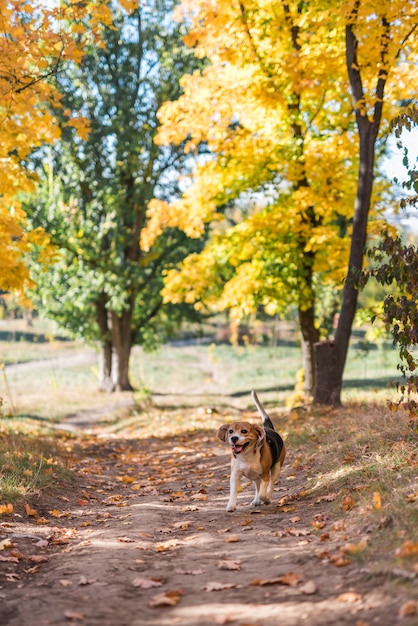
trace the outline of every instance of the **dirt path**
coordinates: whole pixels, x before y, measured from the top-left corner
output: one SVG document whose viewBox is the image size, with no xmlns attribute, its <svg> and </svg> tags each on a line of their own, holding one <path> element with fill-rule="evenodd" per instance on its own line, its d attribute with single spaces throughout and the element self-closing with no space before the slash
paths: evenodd
<svg viewBox="0 0 418 626">
<path fill-rule="evenodd" d="M 229 456 L 211 431 L 167 439 L 137 440 L 90 440 L 74 463 L 78 475 L 77 484 L 61 492 L 57 498 L 32 503 L 38 517 L 1 519 L 0 540 L 13 544 L 0 552 L 0 622 L 2 626 L 59 626 L 71 623 L 93 626 L 142 626 L 235 624 L 242 626 L 359 625 L 411 623 L 414 618 L 400 619 L 398 615 L 409 594 L 402 585 L 370 572 L 340 549 L 348 542 L 361 539 L 332 514 L 330 502 L 304 495 L 307 467 L 292 467 L 294 459 L 291 449 L 272 505 L 251 510 L 252 487 L 245 485 L 236 513 L 225 513 L 228 487 Z"/>
</svg>

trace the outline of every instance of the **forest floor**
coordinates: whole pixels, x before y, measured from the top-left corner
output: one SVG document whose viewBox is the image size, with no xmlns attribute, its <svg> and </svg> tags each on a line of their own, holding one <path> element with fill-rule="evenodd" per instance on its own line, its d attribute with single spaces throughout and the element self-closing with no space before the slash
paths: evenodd
<svg viewBox="0 0 418 626">
<path fill-rule="evenodd" d="M 234 514 L 225 511 L 229 488 L 229 452 L 217 439 L 211 422 L 233 421 L 236 417 L 211 410 L 210 427 L 181 432 L 158 435 L 158 410 L 150 418 L 151 433 L 143 437 L 104 434 L 93 414 L 75 415 L 61 422 L 60 444 L 74 479 L 58 483 L 52 492 L 42 492 L 0 518 L 0 613 L 2 626 L 58 626 L 73 623 L 89 626 L 169 626 L 207 626 L 217 624 L 244 626 L 390 625 L 418 623 L 418 578 L 416 526 L 411 513 L 417 498 L 415 436 L 385 413 L 368 419 L 367 439 L 358 440 L 357 409 L 314 416 L 304 412 L 273 416 L 278 430 L 287 437 L 288 456 L 271 505 L 251 509 L 252 485 L 245 483 Z M 371 459 L 376 467 L 388 465 L 388 473 L 371 474 Z M 387 476 L 400 486 L 395 497 Z M 259 420 L 253 412 L 242 412 L 246 419 Z"/>
</svg>

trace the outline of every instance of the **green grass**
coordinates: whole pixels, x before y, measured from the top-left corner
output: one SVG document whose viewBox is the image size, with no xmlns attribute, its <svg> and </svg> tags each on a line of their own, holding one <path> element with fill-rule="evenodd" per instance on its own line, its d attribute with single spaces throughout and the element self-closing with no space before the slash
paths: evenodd
<svg viewBox="0 0 418 626">
<path fill-rule="evenodd" d="M 13 432 L 7 429 L 0 433 L 0 504 L 14 502 L 32 495 L 55 485 L 57 481 L 70 477 L 63 461 L 63 452 L 60 448 L 56 437 L 46 437 L 44 432 L 42 438 L 39 433 Z"/>
</svg>

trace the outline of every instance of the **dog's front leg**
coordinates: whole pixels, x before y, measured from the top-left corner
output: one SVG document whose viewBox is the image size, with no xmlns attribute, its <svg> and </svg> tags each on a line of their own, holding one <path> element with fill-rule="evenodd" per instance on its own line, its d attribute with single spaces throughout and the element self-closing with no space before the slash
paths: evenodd
<svg viewBox="0 0 418 626">
<path fill-rule="evenodd" d="M 228 503 L 226 509 L 227 512 L 232 512 L 236 510 L 237 496 L 240 483 L 241 472 L 232 470 L 230 478 L 230 495 Z"/>
<path fill-rule="evenodd" d="M 260 501 L 267 505 L 268 504 L 270 504 L 271 500 L 272 488 L 271 483 L 271 479 L 267 480 L 262 480 L 261 482 L 260 495 Z"/>
<path fill-rule="evenodd" d="M 261 483 L 261 479 L 258 479 L 254 481 L 255 487 L 255 496 L 252 502 L 251 501 L 251 506 L 257 506 L 261 505 L 260 492 Z"/>
</svg>

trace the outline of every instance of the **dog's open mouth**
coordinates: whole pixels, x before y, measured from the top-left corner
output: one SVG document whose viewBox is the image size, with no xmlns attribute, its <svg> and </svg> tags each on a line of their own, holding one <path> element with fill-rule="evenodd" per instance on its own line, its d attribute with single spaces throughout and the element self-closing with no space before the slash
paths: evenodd
<svg viewBox="0 0 418 626">
<path fill-rule="evenodd" d="M 236 444 L 232 445 L 232 450 L 234 454 L 239 454 L 241 453 L 248 447 L 249 443 L 249 442 L 244 443 L 246 444 L 240 445 Z"/>
</svg>

